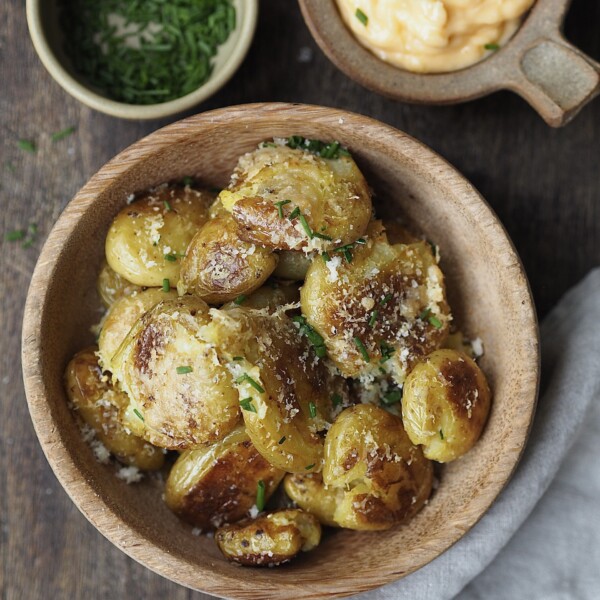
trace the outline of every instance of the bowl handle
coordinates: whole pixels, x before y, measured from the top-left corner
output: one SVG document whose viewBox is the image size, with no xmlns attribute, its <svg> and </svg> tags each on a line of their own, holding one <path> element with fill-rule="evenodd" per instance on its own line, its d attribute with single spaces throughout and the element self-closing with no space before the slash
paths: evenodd
<svg viewBox="0 0 600 600">
<path fill-rule="evenodd" d="M 518 53 L 518 67 L 513 71 L 514 75 L 507 87 L 522 96 L 544 119 L 550 126 L 557 127 L 565 125 L 591 100 L 600 92 L 600 64 L 566 41 L 558 31 L 553 35 L 548 35 L 535 39 Z"/>
</svg>

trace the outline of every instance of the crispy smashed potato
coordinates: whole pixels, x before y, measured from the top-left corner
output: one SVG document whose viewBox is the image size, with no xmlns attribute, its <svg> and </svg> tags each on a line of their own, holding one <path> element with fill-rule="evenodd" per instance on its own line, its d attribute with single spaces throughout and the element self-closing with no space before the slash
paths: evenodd
<svg viewBox="0 0 600 600">
<path fill-rule="evenodd" d="M 309 152 L 276 144 L 253 151 L 241 157 L 232 177 L 231 185 L 220 193 L 219 198 L 223 205 L 243 228 L 242 237 L 250 241 L 279 250 L 321 250 L 353 242 L 365 232 L 372 213 L 370 193 L 364 177 L 350 156 L 342 156 L 333 160 L 322 159 Z"/>
<path fill-rule="evenodd" d="M 273 274 L 277 278 L 293 281 L 304 281 L 306 273 L 313 259 L 302 252 L 292 251 L 279 251 L 279 260 Z"/>
<path fill-rule="evenodd" d="M 267 309 L 271 312 L 273 312 L 283 305 L 299 303 L 300 297 L 300 289 L 295 282 L 272 282 L 265 285 L 253 292 L 247 297 L 243 298 L 239 298 L 235 301 L 227 304 L 222 307 L 224 310 L 241 306 L 245 308 L 260 309 Z"/>
<path fill-rule="evenodd" d="M 100 363 L 104 370 L 112 371 L 112 359 L 136 322 L 140 317 L 162 300 L 178 298 L 174 290 L 166 292 L 161 288 L 150 288 L 145 290 L 120 297 L 113 303 L 102 322 L 100 334 L 98 339 Z"/>
<path fill-rule="evenodd" d="M 120 462 L 146 470 L 159 470 L 165 461 L 163 452 L 140 438 L 127 431 L 120 421 L 120 412 L 128 403 L 127 397 L 121 392 L 113 388 L 101 371 L 97 360 L 95 347 L 91 347 L 76 354 L 68 364 L 65 374 L 65 383 L 68 396 L 78 414 L 85 423 L 94 430 L 96 437 Z"/>
<path fill-rule="evenodd" d="M 422 445 L 425 457 L 440 462 L 449 462 L 461 456 L 471 449 L 480 436 L 487 419 L 490 406 L 491 394 L 484 374 L 474 361 L 465 354 L 452 350 L 446 349 L 434 352 L 427 357 L 425 361 L 416 365 L 406 380 L 402 405 L 402 413 L 405 429 L 413 443 Z"/>
<path fill-rule="evenodd" d="M 301 551 L 309 551 L 313 549 L 319 544 L 321 536 L 321 527 L 317 518 L 310 514 L 298 509 L 289 509 L 275 512 L 261 516 L 254 520 L 246 520 L 236 524 L 224 526 L 216 531 L 215 538 L 221 551 L 227 559 L 248 566 L 275 566 L 288 562 Z"/>
<path fill-rule="evenodd" d="M 223 439 L 210 446 L 191 449 L 182 453 L 174 465 L 167 480 L 165 490 L 165 501 L 174 512 L 187 521 L 205 530 L 218 527 L 225 523 L 235 522 L 247 517 L 256 500 L 258 483 L 262 480 L 264 487 L 264 496 L 265 502 L 272 495 L 285 473 L 271 466 L 255 449 L 242 426 L 234 430 Z"/>
<path fill-rule="evenodd" d="M 99 275 L 97 281 L 97 290 L 105 307 L 108 308 L 118 299 L 124 296 L 128 296 L 138 292 L 142 291 L 142 287 L 133 284 L 117 273 L 104 261 Z"/>
<path fill-rule="evenodd" d="M 270 249 L 240 239 L 238 225 L 231 215 L 222 215 L 209 220 L 193 238 L 181 263 L 180 279 L 177 287 L 180 294 L 191 292 L 211 304 L 221 304 L 234 299 L 243 294 L 248 294 L 260 287 L 274 270 L 278 259 L 277 255 Z"/>
<path fill-rule="evenodd" d="M 419 358 L 436 349 L 447 335 L 450 311 L 446 301 L 443 275 L 428 243 L 422 242 L 406 245 L 390 245 L 379 221 L 373 221 L 363 241 L 330 255 L 328 260 L 315 260 L 309 269 L 301 293 L 301 308 L 308 321 L 323 337 L 330 357 L 344 377 L 357 377 L 361 375 L 380 375 L 381 369 L 392 375 L 398 384 L 402 384 L 407 373 Z"/>
<path fill-rule="evenodd" d="M 114 220 L 108 232 L 105 245 L 106 259 L 113 270 L 129 281 L 140 286 L 155 287 L 163 285 L 165 279 L 169 280 L 171 286 L 176 286 L 179 278 L 181 259 L 193 237 L 209 218 L 208 209 L 214 198 L 214 194 L 185 187 L 163 185 L 152 190 L 121 210 Z"/>
<path fill-rule="evenodd" d="M 257 450 L 273 465 L 288 472 L 307 472 L 320 470 L 323 456 L 323 432 L 332 420 L 334 412 L 334 396 L 347 403 L 348 390 L 344 380 L 333 375 L 316 356 L 305 338 L 300 336 L 296 326 L 282 311 L 274 314 L 240 307 L 226 310 L 212 310 L 213 323 L 203 331 L 207 340 L 220 346 L 227 359 L 239 397 L 248 434 Z"/>
<path fill-rule="evenodd" d="M 419 511 L 430 495 L 432 485 L 433 471 L 431 462 L 425 458 L 420 448 L 412 444 L 403 427 L 401 419 L 374 405 L 361 404 L 349 408 L 342 412 L 328 432 L 325 443 L 325 462 L 322 475 L 325 485 L 344 489 L 343 500 L 337 504 L 333 517 L 334 521 L 343 527 L 361 530 L 384 530 L 407 520 Z"/>
<path fill-rule="evenodd" d="M 345 492 L 343 488 L 326 486 L 323 482 L 321 474 L 317 473 L 307 474 L 289 474 L 285 476 L 283 485 L 286 493 L 300 508 L 317 517 L 321 524 L 334 527 L 339 527 L 334 517 L 338 506 L 343 500 Z"/>
<path fill-rule="evenodd" d="M 238 395 L 227 368 L 221 364 L 215 348 L 203 340 L 201 331 L 210 321 L 208 304 L 192 295 L 161 302 L 138 320 L 112 360 L 113 376 L 128 395 L 130 404 L 126 412 L 128 423 L 142 423 L 143 429 L 140 433 L 145 439 L 158 446 L 170 449 L 185 449 L 217 441 L 225 437 L 236 425 L 240 417 Z"/>
</svg>

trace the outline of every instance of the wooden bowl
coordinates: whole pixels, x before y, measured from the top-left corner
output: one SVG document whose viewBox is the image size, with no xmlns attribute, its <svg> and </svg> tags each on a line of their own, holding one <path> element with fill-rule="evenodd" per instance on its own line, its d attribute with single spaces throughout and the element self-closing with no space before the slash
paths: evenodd
<svg viewBox="0 0 600 600">
<path fill-rule="evenodd" d="M 571 44 L 562 35 L 562 24 L 572 0 L 537 0 L 519 30 L 502 48 L 484 60 L 462 70 L 439 74 L 420 74 L 407 71 L 382 61 L 362 46 L 343 22 L 334 0 L 299 0 L 303 16 L 316 42 L 335 65 L 347 75 L 362 85 L 383 95 L 405 102 L 431 104 L 451 104 L 472 100 L 502 89 L 508 89 L 522 96 L 551 126 L 558 127 L 568 123 L 584 105 L 600 93 L 600 65 Z"/>
<path fill-rule="evenodd" d="M 162 118 L 178 114 L 199 104 L 214 94 L 226 84 L 238 69 L 247 54 L 255 32 L 258 12 L 258 0 L 232 0 L 236 10 L 236 26 L 225 43 L 219 49 L 215 58 L 213 71 L 208 80 L 197 89 L 184 96 L 165 102 L 146 105 L 137 105 L 113 100 L 94 87 L 74 71 L 70 58 L 65 53 L 63 47 L 63 35 L 59 23 L 59 2 L 55 0 L 27 0 L 26 7 L 28 27 L 35 50 L 46 69 L 56 82 L 68 93 L 84 104 L 96 110 L 120 118 L 141 120 Z"/>
<path fill-rule="evenodd" d="M 53 471 L 80 510 L 100 532 L 131 557 L 164 576 L 186 586 L 220 596 L 245 599 L 341 597 L 368 590 L 404 576 L 431 561 L 462 537 L 484 514 L 509 479 L 524 448 L 535 409 L 538 380 L 538 332 L 532 298 L 520 260 L 500 222 L 472 185 L 442 158 L 406 134 L 372 119 L 335 109 L 291 104 L 250 104 L 208 112 L 172 124 L 135 143 L 103 167 L 73 199 L 55 225 L 41 253 L 28 294 L 23 327 L 23 371 L 30 412 L 40 442 Z M 194 174 L 209 186 L 225 186 L 239 155 L 254 148 L 264 138 L 295 135 L 339 141 L 348 146 L 376 192 L 379 215 L 404 215 L 441 247 L 450 300 L 457 321 L 468 335 L 481 337 L 487 352 L 480 362 L 493 388 L 494 400 L 490 418 L 480 442 L 465 457 L 442 468 L 440 485 L 426 507 L 408 524 L 385 532 L 361 533 L 347 530 L 328 533 L 319 548 L 276 570 L 241 568 L 224 561 L 213 540 L 192 535 L 191 528 L 173 515 L 161 499 L 162 487 L 150 479 L 132 486 L 116 478 L 113 468 L 96 463 L 69 410 L 63 386 L 63 372 L 71 356 L 93 340 L 88 328 L 102 315 L 94 286 L 104 252 L 104 241 L 109 225 L 130 194 L 168 180 Z"/>
</svg>

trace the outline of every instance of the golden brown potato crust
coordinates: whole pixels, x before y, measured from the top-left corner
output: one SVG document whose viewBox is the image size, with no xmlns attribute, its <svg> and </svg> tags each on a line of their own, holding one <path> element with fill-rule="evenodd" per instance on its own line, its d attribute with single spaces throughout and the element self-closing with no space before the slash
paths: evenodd
<svg viewBox="0 0 600 600">
<path fill-rule="evenodd" d="M 68 364 L 65 374 L 65 384 L 68 396 L 78 414 L 95 432 L 97 437 L 116 458 L 128 465 L 132 465 L 144 470 L 157 470 L 162 467 L 164 460 L 163 452 L 126 430 L 121 422 L 120 413 L 128 403 L 126 395 L 112 387 L 98 365 L 95 347 L 90 347 L 76 354 Z"/>
<path fill-rule="evenodd" d="M 225 523 L 235 522 L 249 516 L 249 511 L 256 502 L 258 482 L 262 481 L 265 487 L 264 497 L 267 501 L 284 476 L 284 472 L 273 467 L 259 454 L 252 444 L 243 427 L 239 427 L 223 439 L 211 446 L 188 450 L 182 453 L 174 465 L 167 480 L 165 490 L 165 499 L 167 504 L 174 512 L 187 521 L 205 530 L 218 527 Z"/>
<path fill-rule="evenodd" d="M 105 307 L 108 308 L 118 299 L 124 296 L 128 296 L 143 290 L 145 288 L 133 284 L 117 273 L 104 260 L 97 282 L 97 290 Z"/>
<path fill-rule="evenodd" d="M 301 510 L 289 509 L 263 515 L 254 520 L 248 520 L 235 524 L 222 527 L 215 533 L 215 539 L 221 551 L 227 559 L 248 566 L 275 566 L 288 562 L 301 551 L 310 551 L 319 544 L 321 535 L 321 528 L 317 518 Z"/>
<path fill-rule="evenodd" d="M 284 479 L 284 488 L 287 495 L 302 509 L 318 518 L 321 524 L 334 527 L 340 527 L 334 518 L 337 508 L 343 500 L 345 491 L 340 487 L 331 487 L 324 484 L 320 473 L 298 474 L 287 474 Z"/>
</svg>

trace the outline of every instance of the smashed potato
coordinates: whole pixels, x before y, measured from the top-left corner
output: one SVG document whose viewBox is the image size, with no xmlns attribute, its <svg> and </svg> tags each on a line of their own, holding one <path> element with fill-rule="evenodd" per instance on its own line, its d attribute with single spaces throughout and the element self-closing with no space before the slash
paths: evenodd
<svg viewBox="0 0 600 600">
<path fill-rule="evenodd" d="M 223 555 L 229 560 L 248 566 L 275 566 L 288 562 L 301 551 L 309 551 L 313 549 L 319 544 L 321 536 L 321 527 L 317 518 L 310 514 L 298 509 L 289 509 L 270 513 L 253 520 L 246 520 L 236 524 L 224 526 L 216 531 L 215 539 Z"/>
<path fill-rule="evenodd" d="M 91 347 L 76 354 L 67 366 L 65 374 L 65 383 L 68 396 L 78 414 L 85 423 L 94 430 L 96 437 L 120 462 L 146 470 L 158 470 L 163 466 L 164 456 L 162 451 L 126 430 L 121 422 L 119 414 L 128 402 L 126 395 L 113 388 L 101 371 L 97 360 L 95 347 Z"/>
<path fill-rule="evenodd" d="M 480 436 L 487 419 L 490 406 L 491 394 L 484 374 L 474 361 L 465 354 L 454 350 L 446 349 L 433 352 L 422 362 L 416 365 L 405 381 L 402 405 L 402 413 L 405 429 L 413 443 L 422 445 L 425 457 L 440 462 L 449 462 L 461 456 L 471 449 Z"/>
<path fill-rule="evenodd" d="M 302 252 L 290 251 L 280 251 L 278 254 L 279 260 L 273 274 L 277 278 L 293 281 L 304 281 L 306 273 L 313 259 Z"/>
<path fill-rule="evenodd" d="M 209 220 L 193 238 L 181 263 L 180 279 L 177 287 L 180 294 L 193 293 L 207 302 L 221 304 L 234 299 L 243 294 L 248 294 L 260 287 L 266 280 L 276 267 L 278 257 L 272 250 L 241 240 L 239 234 L 239 226 L 230 215 L 222 215 Z"/>
<path fill-rule="evenodd" d="M 105 246 L 106 258 L 111 268 L 127 280 L 139 286 L 155 287 L 162 286 L 165 280 L 169 280 L 171 286 L 176 286 L 179 279 L 181 259 L 193 237 L 209 218 L 208 209 L 214 198 L 214 194 L 186 187 L 163 185 L 152 190 L 121 210 L 114 220 L 107 235 Z"/>
<path fill-rule="evenodd" d="M 345 492 L 343 488 L 326 486 L 323 482 L 321 474 L 317 473 L 309 473 L 307 474 L 287 474 L 284 479 L 284 488 L 286 493 L 300 508 L 317 517 L 321 524 L 334 527 L 339 527 L 334 517 L 338 506 L 343 500 Z"/>
<path fill-rule="evenodd" d="M 226 310 L 212 310 L 213 323 L 203 331 L 207 340 L 219 345 L 227 358 L 235 387 L 238 391 L 244 420 L 249 435 L 255 447 L 271 464 L 288 472 L 307 472 L 320 470 L 323 456 L 323 439 L 321 434 L 331 423 L 334 407 L 334 395 L 342 401 L 348 394 L 347 386 L 341 378 L 333 376 L 316 356 L 305 338 L 301 338 L 295 325 L 282 311 L 274 314 L 239 307 Z"/>
<path fill-rule="evenodd" d="M 238 427 L 223 439 L 210 446 L 191 449 L 182 453 L 172 468 L 165 486 L 165 501 L 174 512 L 187 521 L 205 530 L 218 527 L 225 523 L 235 522 L 247 517 L 256 500 L 259 481 L 264 487 L 264 500 L 267 501 L 283 477 L 284 472 L 271 466 L 255 449 L 243 427 Z"/>
<path fill-rule="evenodd" d="M 129 296 L 144 289 L 141 287 L 133 284 L 117 273 L 104 261 L 99 275 L 97 281 L 97 290 L 105 307 L 108 308 L 118 299 L 124 296 Z"/>
<path fill-rule="evenodd" d="M 383 530 L 405 521 L 418 512 L 430 495 L 433 476 L 432 464 L 424 456 L 420 448 L 412 443 L 404 430 L 401 419 L 376 406 L 361 404 L 344 410 L 329 430 L 325 442 L 325 460 L 322 476 L 326 486 L 344 488 L 343 498 L 337 505 L 332 519 L 342 527 L 361 530 Z"/>
<path fill-rule="evenodd" d="M 366 235 L 360 242 L 313 262 L 307 273 L 305 283 L 301 290 L 301 308 L 308 321 L 322 336 L 330 358 L 345 377 L 357 377 L 363 375 L 379 376 L 382 370 L 392 375 L 398 384 L 402 384 L 407 373 L 419 358 L 436 349 L 446 336 L 450 319 L 450 311 L 446 301 L 443 275 L 428 243 L 422 242 L 406 245 L 390 245 L 379 221 L 373 221 Z"/>
<path fill-rule="evenodd" d="M 260 309 L 267 309 L 271 312 L 273 312 L 283 305 L 299 303 L 300 297 L 300 288 L 293 282 L 282 282 L 280 283 L 272 282 L 265 285 L 253 292 L 247 297 L 239 298 L 235 301 L 227 304 L 222 307 L 224 310 L 241 306 L 245 308 Z"/>
<path fill-rule="evenodd" d="M 322 250 L 353 242 L 364 233 L 371 217 L 372 207 L 369 189 L 362 174 L 351 157 L 345 155 L 333 160 L 321 158 L 304 150 L 294 149 L 278 144 L 272 144 L 245 155 L 240 158 L 228 189 L 221 192 L 219 197 L 224 207 L 242 227 L 242 237 L 249 241 L 279 250 Z"/>
<path fill-rule="evenodd" d="M 127 413 L 128 420 L 143 424 L 142 436 L 155 445 L 170 449 L 184 449 L 221 440 L 234 428 L 240 417 L 238 395 L 229 372 L 221 363 L 214 347 L 202 340 L 201 329 L 210 322 L 209 307 L 205 302 L 192 295 L 175 300 L 162 301 L 138 320 L 112 360 L 113 376 L 128 395 L 130 403 Z"/>
<path fill-rule="evenodd" d="M 165 291 L 161 288 L 152 288 L 123 296 L 114 301 L 101 324 L 101 329 L 98 340 L 100 365 L 106 370 L 112 372 L 112 359 L 136 322 L 140 317 L 162 300 L 178 298 L 174 290 Z"/>
</svg>

